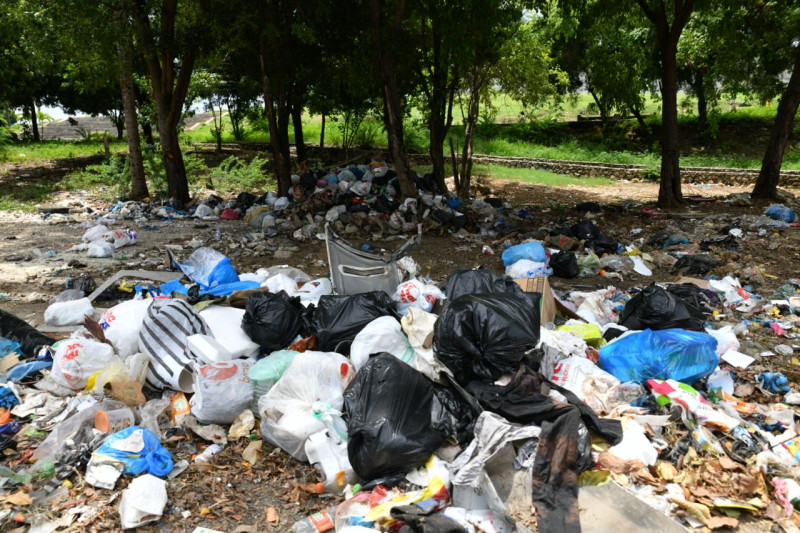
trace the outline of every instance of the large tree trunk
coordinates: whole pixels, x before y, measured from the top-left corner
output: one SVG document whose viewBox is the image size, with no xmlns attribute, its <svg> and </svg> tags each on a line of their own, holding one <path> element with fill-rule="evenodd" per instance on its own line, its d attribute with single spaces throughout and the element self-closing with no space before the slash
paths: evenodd
<svg viewBox="0 0 800 533">
<path fill-rule="evenodd" d="M 777 190 L 783 158 L 791 134 L 795 116 L 800 105 L 800 46 L 796 55 L 794 67 L 788 84 L 780 100 L 770 138 L 762 163 L 760 173 L 755 186 L 751 194 L 752 198 L 777 199 Z"/>
<path fill-rule="evenodd" d="M 321 119 L 321 128 L 319 145 L 321 153 L 324 150 L 325 140 L 326 115 L 323 112 Z"/>
<path fill-rule="evenodd" d="M 154 140 L 152 124 L 148 120 L 142 124 L 142 133 L 144 137 L 146 144 L 153 146 L 155 145 L 155 140 Z"/>
<path fill-rule="evenodd" d="M 297 160 L 299 162 L 305 161 L 307 157 L 307 153 L 302 126 L 302 106 L 293 104 L 291 108 L 291 113 L 292 123 L 294 130 L 294 136 Z"/>
<path fill-rule="evenodd" d="M 260 60 L 262 76 L 262 88 L 264 96 L 265 112 L 269 128 L 270 138 L 270 147 L 274 160 L 278 185 L 278 196 L 285 196 L 291 186 L 291 170 L 287 146 L 285 152 L 282 146 L 283 142 L 283 137 L 278 124 L 279 119 L 275 104 L 280 105 L 281 95 L 274 94 L 271 78 L 267 75 L 269 62 L 267 55 L 266 46 L 262 37 L 260 49 Z M 288 119 L 286 123 L 288 129 Z"/>
<path fill-rule="evenodd" d="M 185 53 L 176 77 L 176 68 L 179 64 L 175 54 L 175 24 L 178 6 L 177 0 L 162 0 L 158 42 L 151 29 L 149 15 L 143 1 L 139 0 L 132 5 L 140 45 L 147 66 L 152 95 L 157 107 L 159 133 L 170 196 L 174 200 L 181 204 L 189 203 L 190 197 L 186 172 L 178 140 L 177 128 L 182 112 L 197 53 L 197 48 L 189 48 Z"/>
<path fill-rule="evenodd" d="M 40 134 L 38 126 L 38 120 L 36 106 L 35 101 L 31 100 L 30 108 L 31 122 L 31 128 L 32 132 L 33 140 L 37 142 L 40 141 Z"/>
<path fill-rule="evenodd" d="M 188 202 L 190 198 L 185 166 L 179 144 L 177 128 L 166 121 L 162 121 L 159 117 L 159 138 L 162 151 L 162 157 L 165 168 L 170 195 L 172 199 L 184 204 Z"/>
<path fill-rule="evenodd" d="M 376 59 L 380 77 L 384 107 L 384 120 L 390 151 L 400 187 L 401 197 L 416 197 L 418 193 L 417 188 L 412 176 L 404 140 L 402 116 L 393 55 L 386 48 L 386 28 L 383 23 L 381 14 L 382 8 L 382 0 L 369 0 L 369 5 L 373 36 L 376 46 Z M 398 11 L 393 18 L 393 23 L 390 28 L 399 31 L 399 27 L 403 20 L 401 3 Z"/>
<path fill-rule="evenodd" d="M 459 179 L 457 185 L 457 196 L 465 199 L 469 198 L 471 183 L 471 176 L 473 161 L 473 154 L 474 140 L 479 114 L 480 90 L 480 86 L 476 76 L 472 81 L 470 87 L 468 109 L 465 119 L 465 126 L 464 143 L 461 155 L 461 166 Z"/>
<path fill-rule="evenodd" d="M 665 41 L 660 43 L 662 64 L 661 73 L 662 115 L 662 149 L 661 176 L 658 201 L 658 206 L 664 208 L 671 208 L 683 203 L 679 160 L 680 152 L 677 113 L 677 92 L 678 88 L 676 55 L 677 51 L 677 38 L 673 43 L 669 37 Z"/>
<path fill-rule="evenodd" d="M 135 93 L 132 70 L 130 42 L 126 39 L 117 43 L 117 50 L 120 63 L 120 81 L 121 95 L 124 111 L 125 125 L 127 132 L 127 140 L 129 156 L 129 163 L 131 174 L 131 185 L 130 198 L 134 200 L 140 200 L 149 196 L 143 165 L 143 160 L 138 129 L 138 121 L 135 98 Z"/>
<path fill-rule="evenodd" d="M 697 98 L 698 106 L 698 124 L 701 135 L 705 133 L 708 127 L 708 106 L 705 93 L 704 78 L 703 74 L 700 72 L 695 72 L 694 79 L 693 89 Z"/>
</svg>

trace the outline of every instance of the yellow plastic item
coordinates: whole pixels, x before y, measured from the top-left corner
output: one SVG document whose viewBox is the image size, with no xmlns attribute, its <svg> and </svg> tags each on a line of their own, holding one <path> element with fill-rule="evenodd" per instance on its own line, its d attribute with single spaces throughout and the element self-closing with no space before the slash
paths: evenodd
<svg viewBox="0 0 800 533">
<path fill-rule="evenodd" d="M 393 499 L 387 502 L 382 503 L 369 510 L 365 517 L 365 521 L 374 522 L 379 521 L 384 524 L 388 524 L 394 521 L 391 517 L 390 513 L 392 508 L 403 505 L 407 505 L 422 501 L 433 497 L 441 492 L 446 490 L 444 483 L 438 476 L 434 476 L 428 486 L 423 490 L 404 493 Z"/>
<path fill-rule="evenodd" d="M 595 324 L 569 324 L 567 325 L 557 326 L 555 331 L 560 331 L 567 332 L 580 338 L 586 342 L 590 346 L 597 348 L 604 346 L 606 342 L 599 327 Z"/>
</svg>

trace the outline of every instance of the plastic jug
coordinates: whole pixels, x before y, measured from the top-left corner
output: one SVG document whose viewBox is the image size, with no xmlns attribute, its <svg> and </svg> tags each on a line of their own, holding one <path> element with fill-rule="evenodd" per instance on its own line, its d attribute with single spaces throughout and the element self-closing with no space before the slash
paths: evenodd
<svg viewBox="0 0 800 533">
<path fill-rule="evenodd" d="M 312 434 L 305 443 L 305 451 L 310 463 L 315 466 L 323 478 L 323 484 L 325 491 L 334 494 L 341 494 L 347 484 L 355 481 L 356 477 L 348 458 L 346 441 L 341 441 L 337 443 L 327 435 L 325 430 Z"/>
<path fill-rule="evenodd" d="M 320 278 L 307 282 L 300 287 L 294 295 L 299 296 L 302 302 L 310 301 L 317 301 L 322 296 L 332 294 L 333 289 L 331 281 L 327 278 Z"/>
</svg>

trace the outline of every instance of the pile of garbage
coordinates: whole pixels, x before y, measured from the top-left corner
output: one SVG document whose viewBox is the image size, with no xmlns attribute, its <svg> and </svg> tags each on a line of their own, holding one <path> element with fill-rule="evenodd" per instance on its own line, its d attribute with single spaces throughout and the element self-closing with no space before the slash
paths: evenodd
<svg viewBox="0 0 800 533">
<path fill-rule="evenodd" d="M 671 231 L 625 245 L 604 233 L 589 219 L 540 231 L 537 238 L 506 246 L 501 256 L 506 276 L 481 268 L 458 268 L 439 283 L 422 276 L 410 253 L 419 242 L 422 221 L 452 200 L 422 199 L 426 216 L 413 201 L 393 206 L 397 232 L 418 232 L 393 253 L 375 254 L 343 241 L 351 217 L 377 210 L 381 196 L 395 198 L 390 171 L 383 165 L 317 176 L 312 189 L 302 178 L 295 183 L 295 202 L 273 197 L 240 205 L 244 216 L 264 207 L 261 228 L 320 236 L 326 243 L 331 277 L 314 279 L 298 268 L 280 265 L 241 274 L 220 251 L 201 246 L 185 259 L 169 256 L 175 279 L 132 286 L 131 298 L 105 310 L 95 308 L 96 283 L 86 277 L 77 280 L 44 311 L 47 326 L 72 329 L 59 341 L 0 309 L 1 445 L 6 465 L 0 468 L 0 522 L 4 529 L 15 523 L 52 530 L 90 519 L 96 509 L 45 515 L 31 510 L 37 501 L 55 504 L 85 485 L 108 492 L 124 487 L 116 504 L 122 529 L 159 521 L 169 510 L 169 486 L 186 470 L 214 464 L 221 451 L 239 439 L 250 439 L 243 459 L 257 470 L 265 443 L 317 468 L 320 511 L 290 526 L 295 532 L 335 531 L 580 531 L 578 488 L 615 484 L 650 507 L 660 519 L 711 529 L 736 527 L 741 520 L 770 520 L 789 530 L 799 517 L 800 431 L 794 416 L 800 393 L 780 369 L 793 359 L 800 311 L 800 280 L 790 279 L 773 295 L 759 295 L 754 287 L 759 271 L 746 280 L 706 275 L 721 262 L 696 250 L 687 235 Z M 615 281 L 634 274 L 646 278 L 669 259 L 674 272 L 694 277 L 624 289 L 553 291 L 549 279 L 599 275 Z M 740 220 L 707 247 L 732 247 L 748 231 L 762 231 L 764 221 Z M 202 440 L 206 447 L 190 460 L 176 461 L 173 442 L 186 436 Z M 299 227 L 287 213 L 317 200 L 326 210 Z M 116 245 L 106 229 L 95 226 L 88 229 L 85 243 Z M 208 217 L 236 208 L 205 204 Z M 322 197 L 347 203 L 325 204 Z"/>
</svg>

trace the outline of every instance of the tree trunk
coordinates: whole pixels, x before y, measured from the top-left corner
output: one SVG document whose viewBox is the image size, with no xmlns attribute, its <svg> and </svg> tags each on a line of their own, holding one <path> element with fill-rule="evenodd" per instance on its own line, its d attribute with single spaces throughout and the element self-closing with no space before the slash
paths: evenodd
<svg viewBox="0 0 800 533">
<path fill-rule="evenodd" d="M 639 109 L 633 106 L 629 106 L 629 109 L 636 119 L 642 132 L 645 142 L 649 148 L 652 144 L 652 138 L 651 133 Z"/>
<path fill-rule="evenodd" d="M 143 160 L 138 129 L 138 120 L 136 107 L 134 83 L 132 76 L 132 70 L 130 42 L 125 38 L 125 42 L 117 42 L 117 49 L 120 65 L 120 79 L 121 97 L 124 111 L 125 125 L 127 132 L 127 140 L 129 156 L 129 163 L 131 174 L 131 181 L 130 200 L 141 200 L 149 196 L 143 165 Z"/>
<path fill-rule="evenodd" d="M 600 113 L 601 121 L 601 127 L 602 135 L 604 142 L 607 142 L 609 137 L 609 119 L 607 107 L 601 103 L 601 101 L 593 89 L 589 91 L 595 102 L 597 106 Z"/>
<path fill-rule="evenodd" d="M 142 131 L 146 144 L 153 146 L 156 144 L 154 140 L 152 124 L 148 121 L 142 124 Z"/>
<path fill-rule="evenodd" d="M 30 108 L 31 120 L 31 127 L 33 138 L 33 140 L 37 142 L 41 140 L 37 119 L 38 121 L 36 106 L 35 101 L 31 100 Z"/>
<path fill-rule="evenodd" d="M 469 101 L 467 115 L 465 119 L 465 126 L 464 143 L 461 156 L 461 168 L 460 177 L 457 190 L 457 196 L 465 199 L 469 197 L 471 185 L 471 174 L 473 162 L 473 154 L 474 138 L 479 115 L 480 88 L 477 79 L 473 79 L 470 86 Z"/>
<path fill-rule="evenodd" d="M 294 136 L 297 160 L 299 162 L 305 161 L 307 157 L 307 153 L 306 146 L 304 142 L 304 137 L 302 125 L 302 106 L 292 104 L 291 114 L 294 131 Z"/>
<path fill-rule="evenodd" d="M 182 155 L 179 144 L 177 128 L 166 121 L 161 119 L 161 113 L 159 113 L 159 135 L 162 152 L 163 161 L 165 168 L 171 198 L 182 204 L 188 203 L 190 197 L 186 175 L 186 171 Z"/>
<path fill-rule="evenodd" d="M 704 85 L 704 77 L 702 73 L 696 72 L 694 76 L 694 80 L 693 89 L 696 95 L 698 103 L 698 120 L 699 130 L 701 135 L 705 133 L 708 127 L 708 107 Z"/>
<path fill-rule="evenodd" d="M 402 111 L 400 107 L 399 90 L 397 84 L 394 59 L 390 51 L 386 50 L 386 29 L 381 19 L 382 4 L 381 0 L 369 0 L 369 5 L 373 36 L 376 46 L 376 59 L 380 77 L 384 109 L 384 120 L 390 151 L 400 187 L 400 193 L 403 198 L 418 196 L 417 188 L 411 173 L 403 133 Z M 393 17 L 394 21 L 391 29 L 397 32 L 402 21 L 402 12 L 396 12 Z"/>
<path fill-rule="evenodd" d="M 777 199 L 777 190 L 783 158 L 791 134 L 795 116 L 800 105 L 800 48 L 798 48 L 792 74 L 784 92 L 781 97 L 766 152 L 762 161 L 762 166 L 755 186 L 751 194 L 752 198 Z"/>
<path fill-rule="evenodd" d="M 683 203 L 679 160 L 680 152 L 677 113 L 677 92 L 678 88 L 677 73 L 677 37 L 673 41 L 669 35 L 660 43 L 661 57 L 662 131 L 662 154 L 660 184 L 658 202 L 658 206 L 662 208 L 671 208 Z"/>
<path fill-rule="evenodd" d="M 321 128 L 319 145 L 321 153 L 324 150 L 325 140 L 326 115 L 323 112 L 321 120 Z"/>
<path fill-rule="evenodd" d="M 115 127 L 117 131 L 117 140 L 122 142 L 123 138 L 123 133 L 125 129 L 125 122 L 126 118 L 123 112 L 120 112 L 117 116 L 115 120 Z"/>
<path fill-rule="evenodd" d="M 264 96 L 265 112 L 269 128 L 270 138 L 270 147 L 275 164 L 279 196 L 285 196 L 291 186 L 291 172 L 290 161 L 282 148 L 283 140 L 279 127 L 276 109 L 276 100 L 271 80 L 267 73 L 269 65 L 267 55 L 266 46 L 262 37 L 260 48 L 260 59 L 262 78 L 262 88 Z"/>
</svg>

